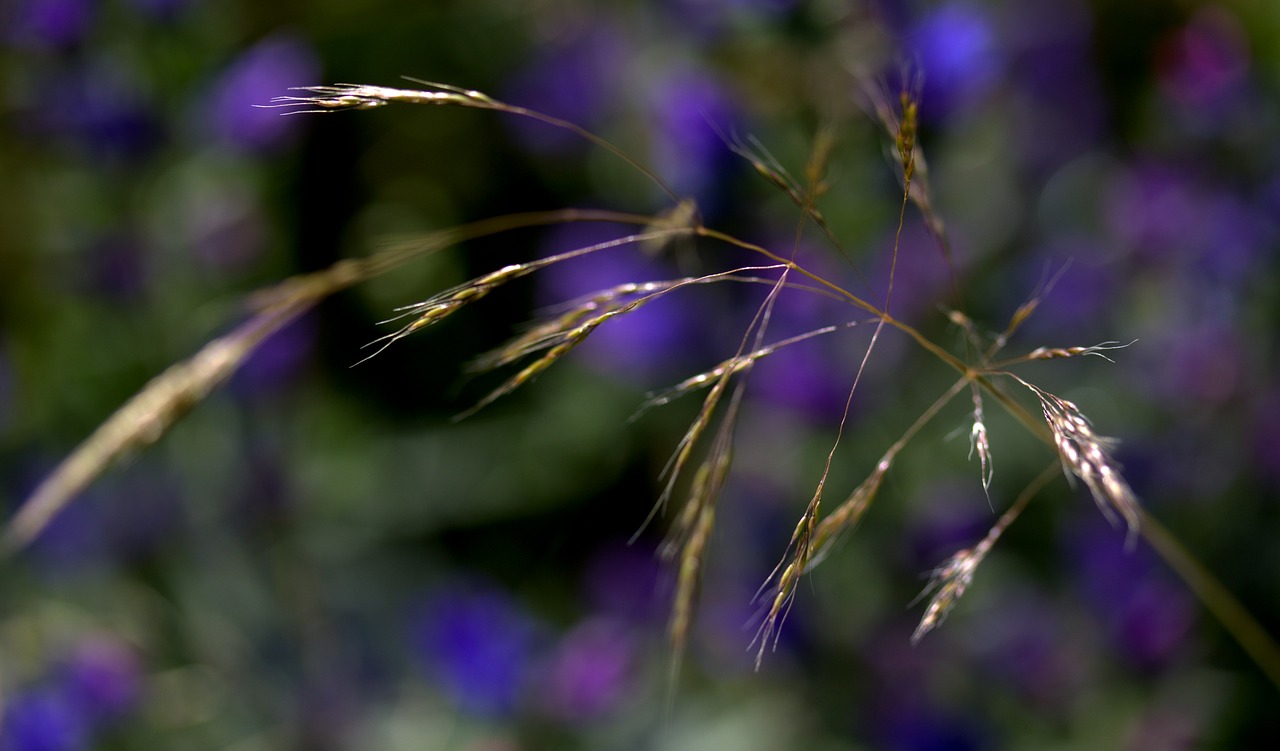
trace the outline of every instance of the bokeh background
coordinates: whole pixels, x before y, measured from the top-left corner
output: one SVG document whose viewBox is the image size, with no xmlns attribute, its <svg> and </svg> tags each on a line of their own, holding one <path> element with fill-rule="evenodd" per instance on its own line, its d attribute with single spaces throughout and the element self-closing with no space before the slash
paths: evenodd
<svg viewBox="0 0 1280 751">
<path fill-rule="evenodd" d="M 945 626 L 910 645 L 923 606 L 908 607 L 934 566 L 978 539 L 1051 454 L 988 404 L 996 473 L 988 502 L 968 450 L 965 398 L 911 444 L 863 523 L 802 585 L 776 650 L 753 670 L 754 592 L 778 560 L 820 471 L 867 336 L 858 328 L 788 349 L 753 371 L 691 641 L 676 688 L 667 687 L 670 574 L 654 557 L 661 521 L 629 543 L 661 489 L 660 471 L 697 408 L 696 396 L 632 418 L 645 395 L 732 355 L 764 289 L 707 286 L 673 296 L 608 326 L 530 387 L 459 423 L 452 419 L 501 380 L 466 366 L 545 307 L 606 285 L 719 269 L 744 257 L 715 244 L 679 245 L 663 255 L 619 251 L 552 268 L 353 368 L 391 310 L 500 265 L 617 236 L 623 228 L 574 224 L 468 243 L 334 298 L 270 340 L 240 373 L 158 443 L 101 478 L 29 549 L 0 563 L 0 746 L 5 751 L 104 749 L 736 749 L 894 750 L 1263 748 L 1277 737 L 1278 691 L 1144 543 L 1130 551 L 1083 491 L 1057 480 L 1006 534 Z M 474 88 L 596 129 L 697 200 L 707 224 L 786 252 L 792 248 L 798 211 L 726 146 L 754 140 L 798 176 L 820 125 L 838 134 L 822 209 L 845 253 L 808 232 L 795 249 L 805 263 L 858 290 L 882 289 L 901 196 L 883 134 L 861 106 L 860 76 L 896 85 L 904 65 L 923 72 L 921 139 L 968 313 L 982 328 L 999 331 L 1020 302 L 1057 279 L 1011 349 L 1137 341 L 1114 358 L 1043 362 L 1020 372 L 1078 404 L 1110 436 L 1140 497 L 1273 634 L 1280 630 L 1280 380 L 1276 380 L 1280 211 L 1280 4 L 1261 2 L 694 0 L 249 3 L 200 0 L 6 0 L 0 11 L 0 503 L 10 515 L 44 475 L 146 380 L 244 318 L 246 294 L 285 277 L 374 251 L 382 240 L 509 212 L 580 206 L 656 213 L 670 202 L 618 160 L 566 133 L 498 113 L 432 107 L 293 117 L 252 107 L 295 86 L 339 81 L 396 85 L 405 74 Z M 953 376 L 896 335 L 884 336 L 855 399 L 828 493 L 841 498 Z M 941 313 L 953 301 L 948 272 L 916 212 L 908 211 L 894 309 L 958 352 L 962 339 Z M 817 297 L 786 295 L 771 330 L 779 337 L 850 317 Z"/>
</svg>

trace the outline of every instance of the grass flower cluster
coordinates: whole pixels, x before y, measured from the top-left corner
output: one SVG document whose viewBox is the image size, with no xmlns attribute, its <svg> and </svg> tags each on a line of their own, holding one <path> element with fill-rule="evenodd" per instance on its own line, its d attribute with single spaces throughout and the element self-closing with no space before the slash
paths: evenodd
<svg viewBox="0 0 1280 751">
<path fill-rule="evenodd" d="M 418 81 L 423 89 L 343 84 L 309 87 L 264 104 L 294 114 L 368 110 L 401 103 L 467 107 L 532 118 L 573 132 L 626 162 L 670 198 L 670 209 L 655 215 L 576 209 L 501 216 L 420 237 L 362 259 L 344 260 L 326 270 L 290 279 L 253 297 L 248 321 L 157 377 L 97 430 L 40 485 L 10 522 L 4 536 L 9 549 L 21 548 L 39 536 L 52 519 L 116 459 L 157 441 L 175 421 L 226 380 L 266 338 L 332 294 L 395 270 L 415 258 L 467 241 L 525 227 L 584 222 L 626 224 L 636 231 L 602 242 L 490 271 L 397 310 L 385 323 L 399 327 L 369 344 L 371 356 L 395 357 L 392 345 L 443 320 L 512 281 L 594 254 L 622 248 L 649 253 L 678 239 L 755 255 L 759 261 L 677 278 L 626 281 L 569 301 L 475 362 L 477 369 L 513 369 L 513 373 L 463 414 L 467 416 L 533 381 L 612 321 L 677 292 L 712 284 L 750 286 L 765 291 L 754 315 L 716 365 L 651 395 L 641 408 L 654 408 L 698 392 L 702 404 L 674 448 L 663 473 L 661 493 L 646 523 L 671 519 L 660 553 L 675 572 L 669 631 L 675 673 L 688 644 L 704 567 L 721 512 L 719 504 L 734 466 L 735 432 L 755 365 L 813 337 L 836 337 L 853 328 L 872 333 L 848 379 L 848 395 L 825 462 L 777 564 L 757 593 L 761 617 L 754 645 L 760 660 L 776 643 L 801 582 L 866 515 L 898 459 L 919 432 L 962 394 L 971 400 L 970 452 L 979 465 L 973 480 L 1003 512 L 983 539 L 939 564 L 921 597 L 929 600 L 911 640 L 917 641 L 943 623 L 1003 534 L 1060 468 L 1086 486 L 1104 515 L 1134 540 L 1144 536 L 1190 583 L 1264 670 L 1280 685 L 1280 659 L 1273 643 L 1213 578 L 1197 566 L 1141 507 L 1113 454 L 1114 441 L 1096 433 L 1082 408 L 1013 371 L 1022 364 L 1047 360 L 1103 357 L 1122 346 L 1109 341 L 1089 346 L 1040 346 L 1010 357 L 1003 353 L 1052 285 L 1045 285 L 1011 315 L 1004 329 L 990 334 L 966 314 L 944 223 L 936 211 L 920 136 L 917 88 L 909 85 L 894 93 L 869 85 L 867 107 L 883 128 L 890 166 L 903 190 L 885 288 L 873 296 L 857 294 L 797 260 L 795 248 L 771 248 L 704 225 L 694 202 L 673 190 L 659 175 L 610 143 L 576 125 L 466 89 Z M 882 453 L 870 473 L 852 488 L 834 489 L 832 469 L 868 364 L 883 336 L 899 334 L 956 373 L 954 379 Z M 912 210 L 919 213 L 952 277 L 951 300 L 940 301 L 952 326 L 963 334 L 958 353 L 893 314 L 902 228 Z M 813 227 L 839 247 L 819 208 L 834 134 L 820 130 L 800 178 L 793 176 L 758 143 L 734 141 L 731 148 L 796 205 L 796 239 Z M 987 430 L 991 401 L 1008 412 L 1054 459 L 1010 504 L 992 495 L 997 460 Z M 844 303 L 849 316 L 789 337 L 776 337 L 771 328 L 776 305 L 784 295 L 817 295 Z M 1032 393 L 1040 415 L 1017 398 L 1021 386 Z"/>
</svg>

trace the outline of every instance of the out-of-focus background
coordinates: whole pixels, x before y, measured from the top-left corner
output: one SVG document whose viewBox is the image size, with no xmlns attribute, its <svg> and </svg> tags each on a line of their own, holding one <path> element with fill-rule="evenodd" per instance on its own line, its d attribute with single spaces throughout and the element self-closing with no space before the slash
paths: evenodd
<svg viewBox="0 0 1280 751">
<path fill-rule="evenodd" d="M 1000 541 L 947 623 L 911 646 L 927 572 L 978 538 L 1052 455 L 988 403 L 995 474 L 988 501 L 968 445 L 967 399 L 940 415 L 903 455 L 864 521 L 802 585 L 776 647 L 754 671 L 755 591 L 777 562 L 820 473 L 867 335 L 859 328 L 788 348 L 752 372 L 687 655 L 674 691 L 667 688 L 670 573 L 655 558 L 662 518 L 630 544 L 662 487 L 661 471 L 698 407 L 694 396 L 632 418 L 645 396 L 731 356 L 765 289 L 701 286 L 611 323 L 531 386 L 458 423 L 452 419 L 502 380 L 467 366 L 545 308 L 607 285 L 717 270 L 745 257 L 712 243 L 679 245 L 662 256 L 626 249 L 551 268 L 352 368 L 392 310 L 500 265 L 616 237 L 624 228 L 577 224 L 471 242 L 334 298 L 271 339 L 246 367 L 158 443 L 102 477 L 29 549 L 0 563 L 0 744 L 5 751 L 124 749 L 887 749 L 1249 748 L 1276 737 L 1278 691 L 1144 542 L 1129 551 L 1083 490 L 1057 479 Z M 698 201 L 705 223 L 797 257 L 852 288 L 882 294 L 901 196 L 884 134 L 863 109 L 859 77 L 886 81 L 893 99 L 903 67 L 923 72 L 920 138 L 967 312 L 985 330 L 1000 330 L 1021 301 L 1056 280 L 1010 349 L 1138 341 L 1112 356 L 1028 365 L 1022 375 L 1076 402 L 1116 448 L 1136 493 L 1272 633 L 1280 628 L 1280 382 L 1276 378 L 1280 208 L 1280 4 L 1257 2 L 659 0 L 655 2 L 210 2 L 206 0 L 8 0 L 0 9 L 0 497 L 8 516 L 55 464 L 151 377 L 245 317 L 244 296 L 281 278 L 375 251 L 383 240 L 510 212 L 577 206 L 656 213 L 671 203 L 621 161 L 567 133 L 496 112 L 424 107 L 293 117 L 254 107 L 298 85 L 341 82 L 399 85 L 403 74 L 466 86 L 579 123 L 609 138 Z M 891 331 L 878 344 L 856 396 L 827 491 L 838 502 L 954 376 Z M 894 309 L 955 352 L 963 342 L 942 311 L 954 303 L 949 274 L 916 211 L 907 210 Z M 795 245 L 796 208 L 726 145 L 755 143 L 798 177 L 824 123 L 837 135 L 822 209 L 845 255 L 810 231 Z M 781 337 L 851 317 L 824 299 L 792 293 L 781 300 L 770 331 Z"/>
</svg>

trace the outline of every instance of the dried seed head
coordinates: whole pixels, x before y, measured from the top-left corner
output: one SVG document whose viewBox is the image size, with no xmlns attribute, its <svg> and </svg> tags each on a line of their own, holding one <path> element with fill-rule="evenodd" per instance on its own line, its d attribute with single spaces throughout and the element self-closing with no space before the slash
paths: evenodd
<svg viewBox="0 0 1280 751">
<path fill-rule="evenodd" d="M 1086 347 L 1054 348 L 1041 347 L 1031 351 L 1024 358 L 1028 360 L 1057 359 L 1083 356 L 1095 356 L 1113 362 L 1104 352 L 1111 350 L 1126 348 L 1134 343 L 1123 344 L 1113 341 L 1108 341 L 1095 345 Z"/>
<path fill-rule="evenodd" d="M 917 643 L 926 634 L 941 624 L 972 581 L 973 574 L 988 549 L 982 545 L 959 551 L 933 573 L 930 581 L 920 596 L 934 593 L 923 617 L 912 637 L 912 642 Z"/>
<path fill-rule="evenodd" d="M 1073 402 L 1060 398 L 1028 383 L 1019 378 L 1039 399 L 1046 422 L 1050 429 L 1065 471 L 1081 479 L 1089 489 L 1100 510 L 1114 524 L 1123 518 L 1131 541 L 1139 531 L 1141 515 L 1136 497 L 1121 474 L 1119 466 L 1109 454 L 1116 440 L 1095 434 L 1090 423 Z"/>
<path fill-rule="evenodd" d="M 980 390 L 975 386 L 972 392 L 974 408 L 972 414 L 973 422 L 970 434 L 970 459 L 975 451 L 979 455 L 982 486 L 989 499 L 989 492 L 994 470 L 989 441 L 985 420 Z"/>
<path fill-rule="evenodd" d="M 358 84 L 341 84 L 299 87 L 291 87 L 292 91 L 308 92 L 305 96 L 290 95 L 273 97 L 267 105 L 256 105 L 261 108 L 306 108 L 292 110 L 284 114 L 320 113 L 349 110 L 366 110 L 381 107 L 394 102 L 418 104 L 450 104 L 462 106 L 491 108 L 497 105 L 495 101 L 480 92 L 409 78 L 437 90 L 418 90 Z"/>
</svg>

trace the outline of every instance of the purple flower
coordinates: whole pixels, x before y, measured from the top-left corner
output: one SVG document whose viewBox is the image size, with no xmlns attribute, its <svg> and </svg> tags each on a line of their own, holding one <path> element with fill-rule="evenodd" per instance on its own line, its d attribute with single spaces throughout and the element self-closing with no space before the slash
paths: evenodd
<svg viewBox="0 0 1280 751">
<path fill-rule="evenodd" d="M 923 226 L 909 224 L 903 228 L 898 246 L 898 255 L 889 312 L 899 319 L 914 321 L 920 317 L 937 315 L 937 304 L 951 301 L 951 271 L 934 238 Z M 878 267 L 872 277 L 880 303 L 884 301 L 888 292 L 894 235 L 888 234 L 880 241 L 881 249 L 876 262 Z M 953 238 L 952 264 L 961 264 L 963 246 Z"/>
<path fill-rule="evenodd" d="M 1233 296 L 1240 285 L 1250 281 L 1257 264 L 1266 260 L 1267 249 L 1274 241 L 1276 226 L 1264 201 L 1255 206 L 1243 201 L 1232 192 L 1205 182 L 1175 167 L 1156 162 L 1135 166 L 1112 185 L 1108 209 L 1112 234 L 1133 252 L 1139 262 L 1157 264 L 1192 276 L 1197 289 L 1211 282 Z"/>
<path fill-rule="evenodd" d="M 0 725 L 0 742 L 4 751 L 77 751 L 90 748 L 89 733 L 85 723 L 72 702 L 58 692 L 46 689 L 21 692 L 7 698 L 3 719 Z"/>
<path fill-rule="evenodd" d="M 604 614 L 636 622 L 661 623 L 668 613 L 669 582 L 664 582 L 664 570 L 657 560 L 655 551 L 639 544 L 631 545 L 617 543 L 603 548 L 593 556 L 587 564 L 583 587 L 585 600 L 591 608 Z"/>
<path fill-rule="evenodd" d="M 141 671 L 136 654 L 120 641 L 106 637 L 96 637 L 82 643 L 75 648 L 63 667 L 61 681 L 64 693 L 80 715 L 95 726 L 115 719 L 131 710 L 137 703 L 141 689 Z"/>
<path fill-rule="evenodd" d="M 534 621 L 504 592 L 485 585 L 458 583 L 435 593 L 414 622 L 411 638 L 423 667 L 463 709 L 477 714 L 497 716 L 505 715 L 515 710 L 530 677 L 537 628 Z"/>
<path fill-rule="evenodd" d="M 265 39 L 242 53 L 224 72 L 211 93 L 209 116 L 216 136 L 236 148 L 251 152 L 269 152 L 286 144 L 297 129 L 299 118 L 281 117 L 279 110 L 258 108 L 254 106 L 268 103 L 272 97 L 286 94 L 288 87 L 314 85 L 319 78 L 319 66 L 309 46 L 296 36 L 282 34 Z"/>
<path fill-rule="evenodd" d="M 81 42 L 88 32 L 94 20 L 96 3 L 91 0 L 27 0 L 21 3 L 13 17 L 12 27 L 7 34 L 9 43 L 18 46 L 41 47 L 67 47 Z"/>
<path fill-rule="evenodd" d="M 597 618 L 582 623 L 563 637 L 560 644 L 540 671 L 542 675 L 538 688 L 540 700 L 551 714 L 567 720 L 577 720 L 599 716 L 615 708 L 626 695 L 630 687 L 636 654 L 635 639 L 623 623 L 616 620 Z"/>
<path fill-rule="evenodd" d="M 1064 553 L 1066 568 L 1075 574 L 1078 586 L 1097 609 L 1118 652 L 1141 668 L 1152 669 L 1165 665 L 1183 650 L 1194 621 L 1194 604 L 1186 593 L 1157 563 L 1147 548 L 1125 549 L 1125 534 L 1109 527 L 1090 512 L 1068 533 Z"/>
<path fill-rule="evenodd" d="M 788 346 L 757 362 L 749 376 L 751 386 L 748 393 L 772 404 L 797 413 L 816 423 L 834 423 L 841 419 L 852 381 L 852 374 L 841 365 L 842 360 L 834 357 L 821 339 Z M 833 333 L 827 337 L 839 336 Z"/>
<path fill-rule="evenodd" d="M 1098 323 L 1114 309 L 1120 290 L 1120 284 L 1114 265 L 1107 265 L 1107 254 L 1100 243 L 1088 238 L 1060 236 L 1036 251 L 1019 276 L 1018 287 L 1005 302 L 1007 315 L 1038 290 L 1043 290 L 1036 310 L 1024 325 L 1018 339 L 1023 342 L 1042 341 L 1057 346 L 1092 344 L 1088 337 L 1097 337 Z M 997 320 L 990 323 L 992 328 L 1001 329 L 1007 321 Z M 1082 342 L 1075 337 L 1087 337 Z"/>
<path fill-rule="evenodd" d="M 1092 151 L 1107 129 L 1107 112 L 1103 86 L 1096 66 L 1091 31 L 1094 25 L 1087 6 L 1077 0 L 1042 0 L 1041 2 L 1020 4 L 1005 16 L 1005 30 L 1000 37 L 1006 41 L 1008 58 L 1005 73 L 1009 80 L 1008 95 L 1014 104 L 1012 131 L 1026 162 L 1046 175 L 1071 160 Z"/>
<path fill-rule="evenodd" d="M 243 397 L 272 396 L 289 387 L 303 369 L 315 343 L 315 322 L 311 317 L 303 316 L 273 334 L 260 344 L 231 379 L 230 388 L 238 395 Z"/>
<path fill-rule="evenodd" d="M 118 561 L 131 559 L 148 552 L 171 537 L 183 521 L 181 503 L 172 487 L 146 458 L 141 458 L 137 463 L 87 489 L 81 497 L 54 517 L 50 524 L 32 544 L 31 551 L 42 572 L 54 576 L 72 576 L 101 571 Z M 14 497 L 26 499 L 53 466 L 44 462 L 32 462 L 19 472 L 20 477 Z"/>
<path fill-rule="evenodd" d="M 111 558 L 109 540 L 100 532 L 107 522 L 101 509 L 105 500 L 101 488 L 89 488 L 73 503 L 56 515 L 31 546 L 32 556 L 43 573 L 58 576 L 102 569 Z M 27 498 L 36 485 L 32 485 L 17 497 Z"/>
<path fill-rule="evenodd" d="M 883 748 L 898 751 L 975 751 L 992 747 L 992 740 L 978 726 L 974 718 L 970 714 L 944 711 L 926 704 L 918 698 L 902 697 L 900 701 L 895 701 L 876 713 L 877 731 L 880 736 Z"/>
<path fill-rule="evenodd" d="M 42 91 L 40 105 L 27 101 L 22 121 L 30 130 L 46 137 L 63 140 L 92 161 L 129 161 L 148 156 L 161 142 L 163 132 L 158 116 L 153 110 L 141 84 L 132 73 L 117 66 L 93 66 L 50 73 L 36 72 L 29 86 Z"/>
<path fill-rule="evenodd" d="M 910 38 L 917 51 L 925 78 L 921 109 L 936 116 L 956 109 L 977 106 L 998 79 L 1003 63 L 996 42 L 992 23 L 981 8 L 964 2 L 952 2 L 937 9 L 923 20 Z"/>
<path fill-rule="evenodd" d="M 1186 26 L 1167 35 L 1157 49 L 1155 64 L 1158 82 L 1165 95 L 1177 103 L 1192 109 L 1220 106 L 1226 98 L 1239 91 L 1250 66 L 1247 34 L 1236 17 L 1228 10 L 1221 8 L 1205 8 L 1196 14 Z"/>
<path fill-rule="evenodd" d="M 907 565 L 919 570 L 927 571 L 942 564 L 945 560 L 960 550 L 974 545 L 984 537 L 997 519 L 977 482 L 979 470 L 975 456 L 972 477 L 933 485 L 925 489 L 918 517 L 911 523 L 909 545 L 911 555 Z"/>
<path fill-rule="evenodd" d="M 1224 323 L 1205 322 L 1201 324 L 1169 331 L 1161 348 L 1164 362 L 1155 377 L 1156 385 L 1172 402 L 1181 404 L 1189 400 L 1210 407 L 1219 407 L 1236 396 L 1244 384 L 1246 366 L 1245 361 L 1250 347 L 1231 326 Z"/>
<path fill-rule="evenodd" d="M 982 614 L 983 624 L 968 635 L 970 640 L 977 643 L 978 661 L 988 675 L 1007 684 L 1044 710 L 1063 712 L 1090 681 L 1092 666 L 1088 657 L 1092 651 L 1066 624 L 1070 621 L 1053 602 L 1038 598 L 1019 597 L 1000 602 Z"/>
<path fill-rule="evenodd" d="M 525 106 L 593 130 L 613 106 L 627 55 L 626 37 L 607 23 L 597 22 L 577 33 L 564 35 L 553 45 L 549 45 L 522 67 L 521 72 L 508 83 L 503 97 L 513 104 Z M 526 147 L 541 152 L 562 152 L 576 147 L 587 148 L 588 144 L 570 132 L 525 118 L 508 118 L 507 123 Z"/>
<path fill-rule="evenodd" d="M 1198 245 L 1194 268 L 1190 271 L 1198 276 L 1205 273 L 1210 280 L 1219 280 L 1233 288 L 1252 280 L 1259 263 L 1266 262 L 1270 248 L 1274 245 L 1276 234 L 1274 215 L 1269 207 L 1248 205 L 1235 196 L 1223 190 L 1203 196 L 1203 239 Z"/>
<path fill-rule="evenodd" d="M 694 71 L 674 71 L 653 84 L 651 96 L 654 126 L 651 130 L 655 169 L 680 194 L 693 196 L 703 211 L 714 211 L 716 181 L 737 161 L 720 134 L 736 132 L 737 111 L 724 90 L 707 75 Z"/>
<path fill-rule="evenodd" d="M 1134 167 L 1126 174 L 1122 174 L 1112 186 L 1105 204 L 1108 209 L 1107 219 L 1112 233 L 1122 245 L 1132 249 L 1140 261 L 1169 265 L 1186 256 L 1189 241 L 1202 235 L 1203 201 L 1194 184 L 1181 171 L 1166 165 L 1150 163 Z"/>
</svg>

